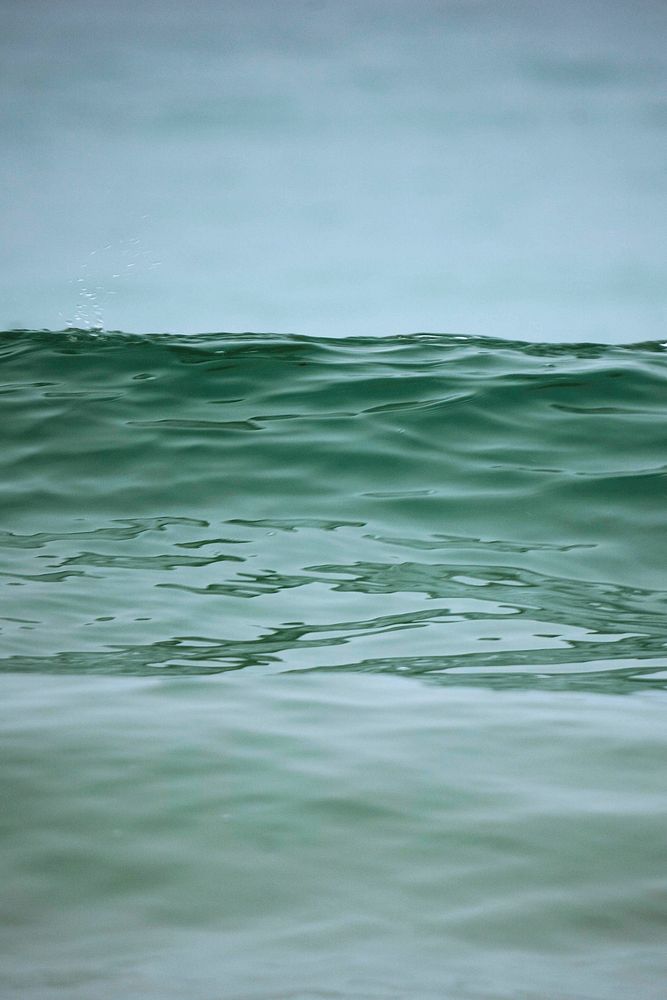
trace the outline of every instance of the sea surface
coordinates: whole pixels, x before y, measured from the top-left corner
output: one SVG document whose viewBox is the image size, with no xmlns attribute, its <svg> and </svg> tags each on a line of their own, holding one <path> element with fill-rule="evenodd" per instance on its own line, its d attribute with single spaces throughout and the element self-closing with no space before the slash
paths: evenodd
<svg viewBox="0 0 667 1000">
<path fill-rule="evenodd" d="M 136 335 L 69 329 L 58 332 L 15 330 L 0 334 L 0 875 L 1 993 L 6 1000 L 529 1000 L 662 1000 L 667 973 L 667 806 L 666 359 L 661 341 L 622 345 L 535 343 L 432 334 L 338 339 L 266 334 Z"/>
<path fill-rule="evenodd" d="M 327 337 L 405 334 L 424 329 L 532 341 L 613 342 L 665 339 L 667 324 L 667 172 L 664 167 L 667 114 L 667 4 L 662 0 L 279 0 L 112 0 L 0 0 L 0 328 L 101 327 L 139 332 L 275 331 Z"/>
<path fill-rule="evenodd" d="M 0 340 L 0 998 L 10 1000 L 664 1000 L 667 980 L 667 367 L 666 5 L 663 0 L 364 0 L 113 0 L 0 0 Z"/>
</svg>

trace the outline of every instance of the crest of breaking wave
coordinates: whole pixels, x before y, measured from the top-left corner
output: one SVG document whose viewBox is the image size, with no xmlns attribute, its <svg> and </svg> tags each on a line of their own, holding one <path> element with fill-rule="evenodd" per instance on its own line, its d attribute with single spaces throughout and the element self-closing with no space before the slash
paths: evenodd
<svg viewBox="0 0 667 1000">
<path fill-rule="evenodd" d="M 442 683 L 623 691 L 666 686 L 667 670 L 664 516 L 667 394 L 664 345 L 652 342 L 624 346 L 536 344 L 440 335 L 334 340 L 272 335 L 141 336 L 73 331 L 12 331 L 0 335 L 1 572 L 0 669 L 15 671 L 188 674 L 244 669 L 260 672 L 329 670 L 417 675 Z"/>
</svg>

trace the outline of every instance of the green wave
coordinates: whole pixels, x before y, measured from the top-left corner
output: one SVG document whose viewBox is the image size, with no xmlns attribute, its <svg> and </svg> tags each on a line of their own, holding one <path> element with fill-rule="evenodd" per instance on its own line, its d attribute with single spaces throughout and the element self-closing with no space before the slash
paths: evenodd
<svg viewBox="0 0 667 1000">
<path fill-rule="evenodd" d="M 630 691 L 667 683 L 667 652 L 664 520 L 667 460 L 667 375 L 665 344 L 537 344 L 434 334 L 336 340 L 272 334 L 136 335 L 69 330 L 0 333 L 0 669 L 8 671 L 189 674 L 241 669 L 277 671 L 334 670 L 418 675 L 443 683 Z"/>
</svg>

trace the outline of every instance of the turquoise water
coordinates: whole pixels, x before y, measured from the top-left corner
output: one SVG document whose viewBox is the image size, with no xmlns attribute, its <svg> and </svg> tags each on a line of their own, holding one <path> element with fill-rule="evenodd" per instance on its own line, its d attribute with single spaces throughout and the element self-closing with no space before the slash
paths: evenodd
<svg viewBox="0 0 667 1000">
<path fill-rule="evenodd" d="M 328 667 L 420 674 L 449 683 L 483 677 L 484 684 L 583 687 L 622 692 L 665 682 L 651 676 L 667 667 L 664 642 L 665 354 L 659 343 L 626 347 L 531 345 L 437 336 L 342 341 L 270 336 L 140 337 L 74 332 L 3 334 L 0 345 L 2 367 L 4 667 L 16 670 L 151 673 Z"/>
<path fill-rule="evenodd" d="M 4 138 L 0 169 L 0 329 L 72 326 L 191 334 L 209 330 L 278 331 L 328 337 L 402 334 L 425 330 L 526 340 L 619 342 L 665 338 L 667 315 L 667 257 L 665 143 L 667 76 L 667 7 L 662 0 L 289 0 L 218 0 L 91 3 L 86 0 L 0 0 L 0 126 Z"/>
<path fill-rule="evenodd" d="M 665 351 L 660 341 L 625 346 L 542 344 L 435 335 L 336 340 L 272 335 L 141 336 L 69 330 L 58 333 L 17 331 L 0 334 L 2 844 L 3 996 L 41 998 L 191 997 L 203 1000 L 450 998 L 454 1000 L 653 1000 L 664 995 L 666 754 Z"/>
<path fill-rule="evenodd" d="M 0 219 L 0 486 L 0 997 L 12 1000 L 662 1000 L 665 994 L 667 670 L 665 321 L 667 301 L 664 158 L 667 6 L 660 0 L 283 0 L 0 2 Z"/>
</svg>

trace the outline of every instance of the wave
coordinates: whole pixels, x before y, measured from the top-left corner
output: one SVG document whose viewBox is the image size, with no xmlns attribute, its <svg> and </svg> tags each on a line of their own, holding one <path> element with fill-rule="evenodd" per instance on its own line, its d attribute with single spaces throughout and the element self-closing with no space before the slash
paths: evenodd
<svg viewBox="0 0 667 1000">
<path fill-rule="evenodd" d="M 332 340 L 272 334 L 137 335 L 69 330 L 0 333 L 1 567 L 0 669 L 13 671 L 189 674 L 241 669 L 387 672 L 427 677 L 434 682 L 623 691 L 666 685 L 667 669 L 664 518 L 666 457 L 665 344 L 539 344 L 434 334 Z"/>
</svg>

